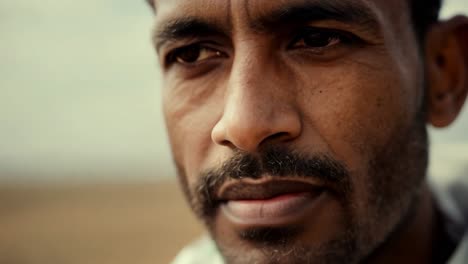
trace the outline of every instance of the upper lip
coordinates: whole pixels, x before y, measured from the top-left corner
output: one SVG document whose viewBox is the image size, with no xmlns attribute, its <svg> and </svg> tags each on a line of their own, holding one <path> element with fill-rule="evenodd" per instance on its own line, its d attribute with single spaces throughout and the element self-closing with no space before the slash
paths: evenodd
<svg viewBox="0 0 468 264">
<path fill-rule="evenodd" d="M 232 200 L 261 200 L 268 199 L 285 194 L 309 192 L 319 192 L 324 190 L 325 186 L 316 182 L 311 182 L 304 179 L 263 179 L 251 181 L 243 180 L 225 183 L 220 189 L 217 194 L 217 200 L 222 202 Z"/>
</svg>

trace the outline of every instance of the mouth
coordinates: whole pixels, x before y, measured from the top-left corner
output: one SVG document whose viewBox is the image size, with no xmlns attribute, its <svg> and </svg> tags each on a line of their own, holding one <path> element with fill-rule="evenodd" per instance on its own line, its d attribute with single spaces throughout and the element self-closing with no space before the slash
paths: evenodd
<svg viewBox="0 0 468 264">
<path fill-rule="evenodd" d="M 221 188 L 218 194 L 221 212 L 233 224 L 250 227 L 255 226 L 280 226 L 298 223 L 317 208 L 327 196 L 327 192 L 325 187 L 316 183 L 303 180 L 273 179 L 263 179 L 259 180 L 244 180 L 227 184 Z"/>
</svg>

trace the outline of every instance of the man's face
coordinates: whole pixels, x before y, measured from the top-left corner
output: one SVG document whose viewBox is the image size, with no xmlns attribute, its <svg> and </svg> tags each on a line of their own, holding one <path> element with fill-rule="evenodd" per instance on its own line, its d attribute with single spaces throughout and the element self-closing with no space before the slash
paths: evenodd
<svg viewBox="0 0 468 264">
<path fill-rule="evenodd" d="M 181 183 L 195 212 L 204 222 L 228 263 L 352 263 L 363 259 L 386 241 L 411 214 L 424 178 L 427 158 L 423 93 L 423 71 L 417 42 L 413 33 L 406 1 L 364 0 L 341 0 L 333 1 L 305 0 L 284 1 L 258 0 L 209 1 L 205 0 L 157 0 L 155 41 L 164 75 L 164 111 L 174 158 L 178 167 Z"/>
</svg>

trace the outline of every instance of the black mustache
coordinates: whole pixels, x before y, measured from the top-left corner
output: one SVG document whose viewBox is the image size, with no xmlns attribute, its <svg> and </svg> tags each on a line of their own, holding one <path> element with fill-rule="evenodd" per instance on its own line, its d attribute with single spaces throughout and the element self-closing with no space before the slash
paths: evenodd
<svg viewBox="0 0 468 264">
<path fill-rule="evenodd" d="M 349 192 L 350 186 L 349 172 L 344 164 L 325 154 L 315 154 L 313 155 L 296 152 L 284 147 L 270 147 L 265 149 L 257 155 L 245 153 L 239 151 L 235 153 L 233 157 L 226 161 L 218 168 L 207 170 L 200 175 L 195 191 L 193 202 L 193 206 L 200 216 L 205 217 L 212 215 L 217 206 L 216 194 L 220 187 L 228 181 L 243 179 L 247 178 L 254 179 L 258 179 L 266 175 L 270 177 L 290 177 L 313 178 L 321 182 L 325 185 L 333 186 L 341 192 L 345 193 Z"/>
</svg>

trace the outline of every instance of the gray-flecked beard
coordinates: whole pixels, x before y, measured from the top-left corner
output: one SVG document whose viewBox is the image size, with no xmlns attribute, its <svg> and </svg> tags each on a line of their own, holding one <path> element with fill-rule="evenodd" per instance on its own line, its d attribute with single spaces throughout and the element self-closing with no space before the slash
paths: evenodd
<svg viewBox="0 0 468 264">
<path fill-rule="evenodd" d="M 259 158 L 246 154 L 239 153 L 223 164 L 220 168 L 207 171 L 201 175 L 197 187 L 189 191 L 181 166 L 178 167 L 182 183 L 187 197 L 195 213 L 204 221 L 226 262 L 230 264 L 243 263 L 325 263 L 361 263 L 384 247 L 387 240 L 407 223 L 412 216 L 423 185 L 427 167 L 428 151 L 427 133 L 423 119 L 420 115 L 410 128 L 396 130 L 390 141 L 382 146 L 365 149 L 372 155 L 368 162 L 367 183 L 368 198 L 366 202 L 365 215 L 356 215 L 356 206 L 353 202 L 354 197 L 352 181 L 352 177 L 343 164 L 326 155 L 316 155 L 312 157 L 283 148 L 273 147 L 267 148 Z M 298 177 L 316 177 L 335 186 L 340 193 L 340 201 L 346 216 L 345 231 L 319 246 L 312 246 L 300 243 L 296 239 L 303 229 L 299 227 L 249 229 L 238 234 L 238 238 L 254 244 L 256 248 L 228 248 L 223 246 L 223 239 L 220 234 L 216 234 L 213 219 L 218 205 L 212 198 L 214 191 L 225 181 L 231 178 L 238 179 L 244 177 L 259 177 L 266 173 L 275 177 L 294 174 Z"/>
</svg>

